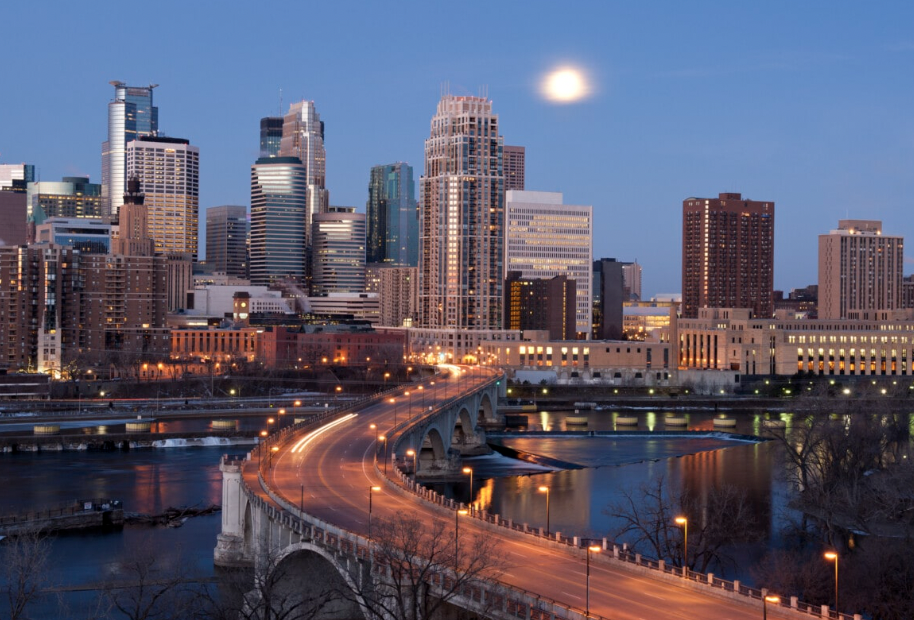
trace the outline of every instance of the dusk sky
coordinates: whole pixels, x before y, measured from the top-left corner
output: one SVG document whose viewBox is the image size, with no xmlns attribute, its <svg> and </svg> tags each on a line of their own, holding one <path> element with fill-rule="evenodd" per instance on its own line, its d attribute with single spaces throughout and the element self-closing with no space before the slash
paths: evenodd
<svg viewBox="0 0 914 620">
<path fill-rule="evenodd" d="M 351 205 L 364 212 L 370 166 L 397 161 L 412 163 L 417 180 L 423 169 L 423 147 L 444 84 L 456 95 L 489 93 L 506 143 L 527 147 L 526 189 L 564 192 L 565 203 L 594 205 L 594 256 L 641 262 L 644 294 L 680 292 L 682 200 L 731 192 L 776 203 L 775 288 L 788 290 L 817 282 L 817 236 L 835 228 L 839 218 L 883 220 L 885 233 L 914 239 L 914 2 L 805 2 L 393 2 L 6 2 L 0 44 L 5 70 L 0 93 L 0 163 L 35 163 L 43 181 L 88 174 L 98 183 L 113 79 L 137 86 L 155 83 L 160 129 L 169 136 L 187 138 L 201 150 L 200 221 L 211 205 L 250 204 L 250 167 L 258 155 L 259 118 L 278 114 L 281 88 L 284 114 L 293 100 L 312 99 L 326 126 L 327 184 L 333 205 Z M 560 105 L 543 99 L 538 88 L 543 75 L 559 66 L 576 66 L 588 74 L 593 92 L 583 101 Z M 911 252 L 904 273 L 914 272 Z"/>
</svg>

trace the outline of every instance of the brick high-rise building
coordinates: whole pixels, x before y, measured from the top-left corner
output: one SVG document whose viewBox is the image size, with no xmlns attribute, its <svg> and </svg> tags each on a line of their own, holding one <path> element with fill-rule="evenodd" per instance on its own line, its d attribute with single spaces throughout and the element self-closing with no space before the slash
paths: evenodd
<svg viewBox="0 0 914 620">
<path fill-rule="evenodd" d="M 697 318 L 699 308 L 749 308 L 758 318 L 768 318 L 773 314 L 774 202 L 744 200 L 739 193 L 721 193 L 718 198 L 689 198 L 683 201 L 682 282 L 682 317 Z"/>
<path fill-rule="evenodd" d="M 882 234 L 882 222 L 865 220 L 840 220 L 837 229 L 819 237 L 818 294 L 818 318 L 823 319 L 886 320 L 886 312 L 902 309 L 903 247 L 903 237 Z"/>
<path fill-rule="evenodd" d="M 393 327 L 403 326 L 405 320 L 415 320 L 416 312 L 416 303 L 418 295 L 418 269 L 414 267 L 386 267 L 378 270 L 380 278 L 379 291 L 380 318 L 379 325 Z"/>
<path fill-rule="evenodd" d="M 549 340 L 560 341 L 576 339 L 576 281 L 564 276 L 555 276 L 549 279 L 524 277 L 521 272 L 513 271 L 508 273 L 505 283 L 505 328 L 512 330 L 540 330 L 549 331 Z"/>
<path fill-rule="evenodd" d="M 425 142 L 425 174 L 420 181 L 419 286 L 419 322 L 422 327 L 439 329 L 489 330 L 502 328 L 503 279 L 504 207 L 503 138 L 499 135 L 498 118 L 492 111 L 492 101 L 482 97 L 448 95 L 442 97 L 432 120 L 430 136 Z"/>
</svg>

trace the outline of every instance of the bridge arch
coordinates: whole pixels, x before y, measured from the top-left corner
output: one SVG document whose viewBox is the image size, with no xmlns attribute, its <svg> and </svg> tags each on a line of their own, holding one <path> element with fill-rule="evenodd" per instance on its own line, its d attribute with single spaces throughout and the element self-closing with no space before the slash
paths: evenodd
<svg viewBox="0 0 914 620">
<path fill-rule="evenodd" d="M 492 400 L 490 393 L 487 391 L 480 394 L 480 400 L 478 404 L 478 414 L 477 419 L 481 418 L 484 420 L 491 421 L 496 419 L 496 407 Z"/>
<path fill-rule="evenodd" d="M 423 432 L 416 458 L 416 473 L 422 470 L 435 469 L 441 469 L 446 466 L 448 459 L 448 444 L 445 443 L 442 433 L 436 425 L 430 425 Z"/>
<path fill-rule="evenodd" d="M 267 566 L 262 567 L 271 598 L 286 611 L 294 609 L 293 617 L 308 617 L 310 612 L 320 610 L 313 616 L 326 620 L 344 620 L 365 619 L 364 600 L 359 594 L 360 575 L 355 576 L 332 555 L 322 548 L 309 542 L 299 542 L 277 549 L 275 557 L 265 559 Z M 261 595 L 266 592 L 255 591 L 255 595 Z M 357 573 L 361 564 L 355 563 Z"/>
<path fill-rule="evenodd" d="M 243 550 L 243 558 L 249 558 L 253 557 L 254 545 L 254 527 L 251 503 L 245 500 L 242 526 Z"/>
<path fill-rule="evenodd" d="M 456 417 L 452 437 L 452 444 L 459 449 L 475 438 L 475 430 L 477 423 L 476 416 L 472 414 L 468 408 L 464 406 L 460 408 Z"/>
</svg>

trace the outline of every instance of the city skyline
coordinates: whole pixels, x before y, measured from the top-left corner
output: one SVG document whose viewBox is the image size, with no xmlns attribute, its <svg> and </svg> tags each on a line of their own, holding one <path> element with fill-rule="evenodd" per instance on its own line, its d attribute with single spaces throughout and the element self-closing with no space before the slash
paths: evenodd
<svg viewBox="0 0 914 620">
<path fill-rule="evenodd" d="M 158 55 L 113 55 L 92 40 L 75 49 L 30 49 L 23 32 L 13 32 L 2 44 L 8 52 L 29 47 L 32 71 L 0 96 L 0 109 L 8 120 L 0 134 L 0 162 L 36 164 L 41 181 L 88 174 L 94 183 L 102 181 L 97 147 L 105 139 L 112 78 L 131 84 L 159 83 L 154 100 L 162 111 L 161 132 L 186 137 L 202 151 L 200 207 L 249 203 L 250 167 L 259 156 L 259 118 L 286 114 L 290 102 L 313 100 L 326 123 L 327 185 L 335 204 L 364 205 L 370 166 L 404 160 L 419 170 L 428 121 L 445 82 L 453 94 L 479 94 L 482 85 L 498 111 L 507 143 L 526 146 L 528 190 L 562 192 L 570 204 L 594 204 L 594 256 L 637 261 L 644 266 L 644 294 L 680 292 L 680 232 L 676 217 L 683 199 L 726 191 L 776 202 L 780 209 L 775 235 L 775 288 L 788 290 L 816 282 L 816 236 L 839 219 L 879 219 L 898 236 L 914 237 L 914 223 L 906 217 L 907 202 L 914 189 L 914 125 L 910 117 L 911 87 L 896 76 L 909 74 L 914 58 L 914 40 L 903 30 L 914 10 L 899 1 L 878 11 L 820 3 L 735 8 L 717 2 L 652 8 L 586 4 L 574 12 L 534 11 L 523 17 L 505 7 L 489 7 L 505 34 L 480 46 L 484 34 L 471 28 L 470 11 L 429 29 L 430 17 L 408 3 L 396 14 L 415 37 L 388 49 L 395 70 L 378 69 L 367 46 L 329 44 L 338 35 L 357 42 L 376 25 L 392 20 L 378 7 L 365 6 L 356 17 L 334 7 L 314 7 L 314 18 L 326 25 L 313 35 L 315 54 L 307 69 L 299 69 L 259 30 L 270 27 L 272 42 L 288 37 L 293 24 L 257 25 L 256 9 L 240 5 L 218 14 L 206 6 L 185 7 L 189 20 L 226 26 L 195 31 L 196 62 L 185 67 L 167 47 L 180 33 L 159 32 L 163 44 Z M 102 18 L 124 32 L 140 15 L 132 6 L 70 17 L 50 2 L 46 8 L 8 7 L 9 19 L 25 21 L 42 12 L 44 33 L 53 38 Z M 544 101 L 536 90 L 543 74 L 562 63 L 582 66 L 595 84 L 591 97 L 578 104 L 557 105 Z M 466 27 L 469 38 L 465 49 L 416 53 L 442 37 L 455 37 Z M 42 129 L 39 118 L 61 118 L 68 131 Z M 68 90 L 67 105 L 60 109 L 50 87 Z M 714 37 L 689 33 L 724 32 L 724 45 Z M 238 68 L 257 68 L 238 80 Z"/>
</svg>

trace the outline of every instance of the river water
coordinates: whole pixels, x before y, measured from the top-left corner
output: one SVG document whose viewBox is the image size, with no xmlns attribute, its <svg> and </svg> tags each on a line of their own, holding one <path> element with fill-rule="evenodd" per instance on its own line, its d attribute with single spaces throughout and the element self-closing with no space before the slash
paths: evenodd
<svg viewBox="0 0 914 620">
<path fill-rule="evenodd" d="M 536 527 L 545 526 L 545 497 L 535 490 L 542 484 L 551 487 L 550 528 L 570 535 L 606 537 L 615 525 L 603 511 L 625 491 L 662 475 L 699 491 L 711 484 L 728 483 L 744 488 L 772 543 L 776 538 L 776 528 L 786 492 L 776 473 L 780 468 L 775 445 L 710 437 L 691 438 L 680 435 L 643 437 L 529 437 L 505 438 L 500 441 L 517 449 L 580 464 L 582 469 L 555 471 L 543 468 L 538 473 L 517 475 L 517 462 L 497 455 L 467 460 L 474 470 L 474 499 L 488 510 Z M 182 447 L 174 440 L 167 447 L 127 451 L 0 454 L 0 511 L 39 507 L 82 498 L 120 498 L 128 512 L 157 513 L 171 506 L 204 506 L 221 503 L 221 474 L 217 466 L 222 453 L 243 453 L 247 448 L 213 440 L 214 446 Z M 57 585 L 94 584 L 104 579 L 123 551 L 143 545 L 159 549 L 166 561 L 180 562 L 202 577 L 213 576 L 212 551 L 222 522 L 219 513 L 190 519 L 180 529 L 130 524 L 121 530 L 73 532 L 57 535 L 52 546 L 50 582 Z M 663 411 L 589 412 L 589 429 L 612 428 L 614 418 L 621 413 L 639 416 L 642 431 L 657 427 Z M 531 417 L 531 427 L 564 428 L 564 417 L 572 412 L 543 413 Z M 437 485 L 436 489 L 465 502 L 469 497 L 469 481 Z M 713 428 L 714 411 L 688 412 L 691 428 Z M 750 433 L 758 427 L 761 414 L 737 414 L 740 432 Z M 763 552 L 765 545 L 742 551 L 747 560 Z"/>
</svg>

